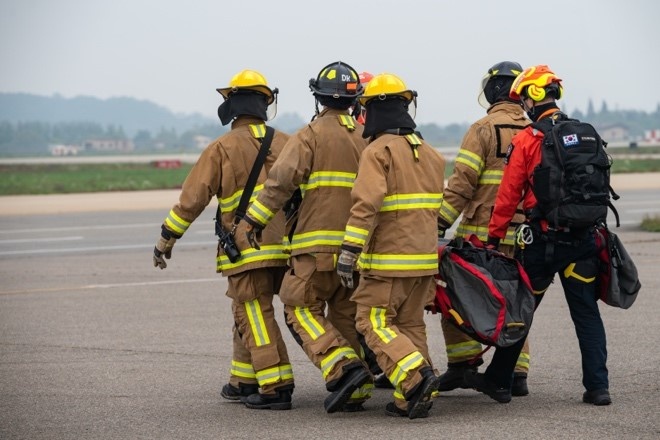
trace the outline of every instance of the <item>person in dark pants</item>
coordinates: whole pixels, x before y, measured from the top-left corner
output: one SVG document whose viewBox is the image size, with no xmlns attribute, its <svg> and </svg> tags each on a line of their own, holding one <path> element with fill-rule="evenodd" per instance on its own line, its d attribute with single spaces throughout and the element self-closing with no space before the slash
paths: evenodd
<svg viewBox="0 0 660 440">
<path fill-rule="evenodd" d="M 529 276 L 538 304 L 558 272 L 579 342 L 581 353 L 584 391 L 583 402 L 597 405 L 610 405 L 605 329 L 598 308 L 596 291 L 597 285 L 598 260 L 593 227 L 566 227 L 554 224 L 541 213 L 535 193 L 540 187 L 534 183 L 535 170 L 541 164 L 544 130 L 538 129 L 544 124 L 550 125 L 566 117 L 559 110 L 556 101 L 562 97 L 561 81 L 545 64 L 524 69 L 511 86 L 510 97 L 520 99 L 529 118 L 536 123 L 519 132 L 513 139 L 508 150 L 502 183 L 499 189 L 489 227 L 488 245 L 496 248 L 505 236 L 507 228 L 521 199 L 527 219 L 518 231 L 517 240 L 519 247 L 517 254 Z M 485 373 L 466 373 L 465 382 L 501 403 L 510 402 L 513 371 L 524 341 L 522 340 L 512 346 L 497 349 Z"/>
</svg>

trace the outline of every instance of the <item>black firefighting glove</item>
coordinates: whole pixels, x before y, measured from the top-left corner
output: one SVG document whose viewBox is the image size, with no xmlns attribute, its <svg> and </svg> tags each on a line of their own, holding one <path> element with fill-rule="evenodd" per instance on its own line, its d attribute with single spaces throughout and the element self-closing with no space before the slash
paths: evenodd
<svg viewBox="0 0 660 440">
<path fill-rule="evenodd" d="M 246 231 L 246 237 L 250 246 L 257 250 L 260 250 L 260 246 L 259 244 L 262 240 L 262 236 L 263 226 L 252 220 L 246 215 L 243 219 L 247 222 Z"/>
<path fill-rule="evenodd" d="M 358 257 L 358 253 L 355 249 L 342 246 L 341 252 L 337 261 L 337 273 L 343 286 L 350 289 L 354 288 L 354 281 L 353 277 L 355 269 L 355 264 Z"/>
<path fill-rule="evenodd" d="M 171 259 L 172 249 L 177 240 L 177 238 L 170 235 L 167 230 L 163 228 L 160 236 L 155 246 L 153 253 L 153 261 L 154 267 L 159 267 L 161 270 L 166 268 L 167 266 L 165 259 Z"/>
</svg>

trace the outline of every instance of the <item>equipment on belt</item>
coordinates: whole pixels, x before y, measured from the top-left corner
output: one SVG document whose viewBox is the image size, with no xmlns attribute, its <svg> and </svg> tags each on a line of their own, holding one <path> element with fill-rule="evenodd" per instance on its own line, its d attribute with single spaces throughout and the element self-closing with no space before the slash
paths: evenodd
<svg viewBox="0 0 660 440">
<path fill-rule="evenodd" d="M 596 243 L 599 249 L 599 260 L 600 264 L 599 279 L 599 299 L 608 305 L 625 309 L 629 308 L 635 301 L 641 286 L 635 264 L 616 234 L 608 230 L 606 226 L 602 225 L 596 229 Z"/>
</svg>

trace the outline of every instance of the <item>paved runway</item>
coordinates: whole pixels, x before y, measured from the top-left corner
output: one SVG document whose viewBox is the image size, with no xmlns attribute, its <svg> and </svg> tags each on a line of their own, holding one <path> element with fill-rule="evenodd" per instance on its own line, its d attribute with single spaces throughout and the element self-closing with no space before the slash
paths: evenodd
<svg viewBox="0 0 660 440">
<path fill-rule="evenodd" d="M 391 392 L 377 389 L 362 413 L 328 415 L 323 411 L 324 388 L 321 376 L 284 330 L 296 378 L 293 410 L 280 412 L 255 411 L 220 398 L 219 389 L 227 381 L 231 351 L 231 312 L 224 279 L 214 273 L 215 242 L 212 231 L 213 209 L 209 207 L 175 247 L 170 265 L 164 272 L 152 267 L 150 253 L 168 208 L 134 207 L 121 211 L 88 210 L 73 213 L 9 215 L 0 218 L 0 439 L 289 439 L 322 438 L 414 439 L 438 438 L 461 439 L 551 439 L 660 439 L 660 355 L 655 338 L 660 332 L 660 275 L 660 235 L 638 232 L 635 222 L 650 210 L 658 210 L 657 191 L 631 191 L 618 203 L 625 224 L 619 233 L 638 265 L 643 286 L 638 302 L 628 311 L 601 306 L 607 330 L 612 403 L 608 408 L 583 405 L 579 353 L 576 339 L 562 292 L 553 285 L 537 314 L 531 334 L 532 357 L 529 384 L 531 394 L 503 406 L 471 389 L 443 393 L 435 402 L 429 418 L 412 421 L 388 417 L 382 412 Z M 443 371 L 446 363 L 438 316 L 426 315 L 433 362 Z"/>
</svg>

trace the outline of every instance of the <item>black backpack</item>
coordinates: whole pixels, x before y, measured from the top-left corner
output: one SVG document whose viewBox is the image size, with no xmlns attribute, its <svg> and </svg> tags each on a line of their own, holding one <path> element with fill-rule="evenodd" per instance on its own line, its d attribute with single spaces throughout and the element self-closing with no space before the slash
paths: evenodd
<svg viewBox="0 0 660 440">
<path fill-rule="evenodd" d="M 608 207 L 612 209 L 619 227 L 619 215 L 610 200 L 620 198 L 610 187 L 610 176 L 611 158 L 605 151 L 606 144 L 592 125 L 575 119 L 571 119 L 562 113 L 558 112 L 551 116 L 536 122 L 531 125 L 544 133 L 540 165 L 534 170 L 533 191 L 538 203 L 531 217 L 546 219 L 551 227 L 562 227 L 583 228 L 606 223 Z"/>
</svg>

